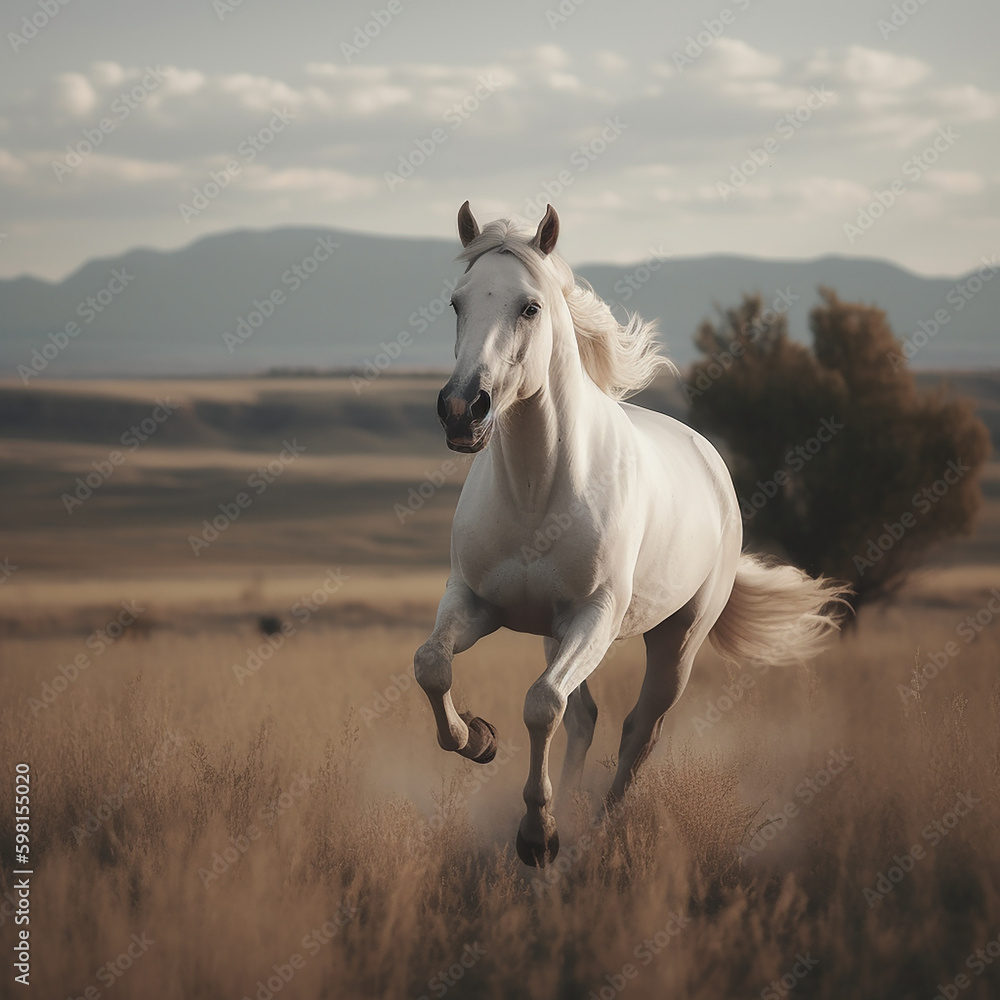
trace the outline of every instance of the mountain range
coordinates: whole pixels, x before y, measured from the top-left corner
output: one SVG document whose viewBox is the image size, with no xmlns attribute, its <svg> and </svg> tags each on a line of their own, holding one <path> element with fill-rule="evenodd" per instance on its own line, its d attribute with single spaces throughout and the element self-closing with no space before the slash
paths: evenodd
<svg viewBox="0 0 1000 1000">
<path fill-rule="evenodd" d="M 246 375 L 270 370 L 446 367 L 453 359 L 454 323 L 447 302 L 462 265 L 455 263 L 458 241 L 381 236 L 320 228 L 292 227 L 263 231 L 235 231 L 204 237 L 179 250 L 134 249 L 116 257 L 92 260 L 56 284 L 29 276 L 0 281 L 0 374 L 24 379 L 109 376 Z M 927 278 L 881 260 L 830 256 L 807 260 L 777 260 L 725 255 L 656 258 L 631 265 L 592 263 L 575 268 L 623 317 L 625 309 L 658 320 L 667 351 L 682 368 L 698 356 L 692 338 L 700 322 L 754 292 L 787 316 L 792 337 L 809 342 L 808 312 L 819 300 L 819 286 L 832 287 L 843 300 L 870 303 L 885 309 L 898 337 L 909 340 L 914 368 L 967 369 L 1000 364 L 1000 281 L 992 281 L 1000 266 L 991 261 L 961 278 Z"/>
</svg>

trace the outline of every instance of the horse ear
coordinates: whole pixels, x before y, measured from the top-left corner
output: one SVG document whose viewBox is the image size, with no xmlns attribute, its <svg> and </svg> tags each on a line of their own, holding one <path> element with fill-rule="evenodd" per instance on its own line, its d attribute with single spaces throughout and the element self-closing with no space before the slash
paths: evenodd
<svg viewBox="0 0 1000 1000">
<path fill-rule="evenodd" d="M 559 234 L 559 218 L 553 207 L 549 203 L 545 215 L 539 225 L 531 244 L 544 256 L 547 256 L 555 247 Z"/>
<path fill-rule="evenodd" d="M 469 202 L 467 199 L 458 211 L 458 231 L 463 247 L 467 247 L 474 239 L 480 235 L 480 228 L 471 211 Z"/>
</svg>

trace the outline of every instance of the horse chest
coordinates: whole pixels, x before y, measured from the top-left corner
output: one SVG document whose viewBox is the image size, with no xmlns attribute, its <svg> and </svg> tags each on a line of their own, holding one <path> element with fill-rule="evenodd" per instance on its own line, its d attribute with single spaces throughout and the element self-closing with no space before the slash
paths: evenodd
<svg viewBox="0 0 1000 1000">
<path fill-rule="evenodd" d="M 480 598 L 501 609 L 506 609 L 517 624 L 506 625 L 521 631 L 546 633 L 545 623 L 557 607 L 586 597 L 592 593 L 596 582 L 602 575 L 603 556 L 608 544 L 592 512 L 571 504 L 555 505 L 550 511 L 534 515 L 512 516 L 495 512 L 490 517 L 485 510 L 474 518 L 460 509 L 456 514 L 454 537 L 455 555 L 465 581 Z"/>
</svg>

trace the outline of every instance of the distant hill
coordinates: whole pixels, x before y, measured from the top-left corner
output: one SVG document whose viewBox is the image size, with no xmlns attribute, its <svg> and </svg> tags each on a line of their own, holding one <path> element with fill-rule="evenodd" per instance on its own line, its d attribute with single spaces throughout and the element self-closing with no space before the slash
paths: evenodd
<svg viewBox="0 0 1000 1000">
<path fill-rule="evenodd" d="M 247 374 L 275 368 L 333 369 L 387 361 L 386 348 L 398 368 L 448 365 L 452 358 L 454 327 L 446 299 L 462 267 L 454 262 L 458 241 L 383 237 L 333 230 L 296 227 L 264 231 L 237 231 L 207 237 L 175 252 L 135 249 L 117 257 L 91 261 L 58 284 L 27 277 L 0 281 L 0 375 L 16 375 L 18 364 L 44 366 L 41 377 L 208 375 Z M 683 367 L 696 357 L 692 337 L 701 319 L 714 315 L 714 305 L 735 305 L 743 293 L 760 292 L 766 303 L 782 296 L 795 299 L 787 310 L 793 336 L 808 342 L 807 318 L 821 284 L 833 287 L 843 299 L 875 303 L 886 310 L 897 335 L 910 336 L 942 309 L 949 320 L 914 356 L 913 367 L 957 369 L 994 365 L 1000 360 L 1000 281 L 976 282 L 962 295 L 963 279 L 927 279 L 883 261 L 829 256 L 813 260 L 783 261 L 716 255 L 666 260 L 656 268 L 589 263 L 576 268 L 610 302 L 659 320 L 668 352 Z"/>
<path fill-rule="evenodd" d="M 449 457 L 433 403 L 447 375 L 439 372 L 377 378 L 357 392 L 349 377 L 223 379 L 39 381 L 25 388 L 18 383 L 0 382 L 0 441 L 90 443 L 109 449 L 119 446 L 122 433 L 149 416 L 158 399 L 178 407 L 151 439 L 152 448 L 266 452 L 277 450 L 285 438 L 297 435 L 309 442 L 310 454 L 398 454 Z M 1000 369 L 965 372 L 921 372 L 916 379 L 921 390 L 944 388 L 951 394 L 971 398 L 1000 452 Z M 670 374 L 661 374 L 652 385 L 631 399 L 634 403 L 687 420 L 688 409 L 679 380 Z"/>
</svg>

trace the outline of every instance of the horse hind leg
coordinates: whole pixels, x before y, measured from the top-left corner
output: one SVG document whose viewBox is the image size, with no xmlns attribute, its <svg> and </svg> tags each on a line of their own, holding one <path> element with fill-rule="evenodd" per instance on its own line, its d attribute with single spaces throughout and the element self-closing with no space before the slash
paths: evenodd
<svg viewBox="0 0 1000 1000">
<path fill-rule="evenodd" d="M 720 597 L 716 587 L 706 585 L 687 605 L 643 635 L 646 648 L 646 671 L 637 703 L 624 722 L 619 752 L 617 770 L 608 798 L 609 806 L 620 799 L 657 742 L 661 733 L 665 714 L 679 699 L 689 679 L 695 657 L 725 605 L 726 595 Z"/>
<path fill-rule="evenodd" d="M 566 712 L 563 719 L 567 732 L 567 746 L 559 785 L 559 799 L 562 803 L 580 788 L 586 757 L 592 743 L 598 714 L 598 710 L 585 679 L 568 697 Z"/>
</svg>

